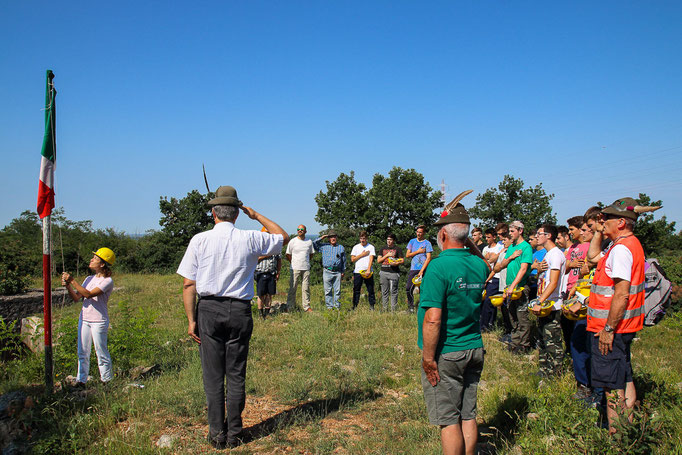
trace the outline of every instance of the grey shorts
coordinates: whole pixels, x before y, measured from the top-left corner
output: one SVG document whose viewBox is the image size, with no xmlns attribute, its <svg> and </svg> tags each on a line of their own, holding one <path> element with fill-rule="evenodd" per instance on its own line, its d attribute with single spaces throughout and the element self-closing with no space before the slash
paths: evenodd
<svg viewBox="0 0 682 455">
<path fill-rule="evenodd" d="M 431 424 L 443 426 L 459 424 L 461 420 L 468 420 L 475 419 L 477 407 L 477 389 L 484 363 L 484 348 L 479 348 L 442 354 L 438 361 L 438 369 L 441 381 L 434 387 L 429 383 L 422 369 L 422 383 L 429 420 Z"/>
</svg>

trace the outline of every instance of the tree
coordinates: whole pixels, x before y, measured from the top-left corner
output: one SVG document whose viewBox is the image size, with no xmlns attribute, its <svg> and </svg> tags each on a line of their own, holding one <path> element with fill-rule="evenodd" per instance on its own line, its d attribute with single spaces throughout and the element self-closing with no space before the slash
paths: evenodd
<svg viewBox="0 0 682 455">
<path fill-rule="evenodd" d="M 498 223 L 519 220 L 526 226 L 526 230 L 530 230 L 543 223 L 556 223 L 556 216 L 552 211 L 550 202 L 554 197 L 553 193 L 548 195 L 542 187 L 541 183 L 533 187 L 524 188 L 523 180 L 506 174 L 497 188 L 490 188 L 476 197 L 476 203 L 468 212 L 474 218 L 480 220 L 484 226 L 493 227 Z"/>
<path fill-rule="evenodd" d="M 392 231 L 400 241 L 407 241 L 414 233 L 416 226 L 423 224 L 430 227 L 436 220 L 438 215 L 433 212 L 440 204 L 441 192 L 433 190 L 429 183 L 425 182 L 422 174 L 413 169 L 403 169 L 399 167 L 392 167 L 387 177 L 379 173 L 374 175 L 372 185 L 367 194 L 369 206 L 367 213 L 367 228 L 371 235 L 382 240 Z"/>
<path fill-rule="evenodd" d="M 366 188 L 364 184 L 356 182 L 354 176 L 354 170 L 348 175 L 341 173 L 334 182 L 326 181 L 327 192 L 320 191 L 315 197 L 318 208 L 315 220 L 334 229 L 358 229 L 365 226 L 368 207 Z"/>
<path fill-rule="evenodd" d="M 347 236 L 356 237 L 359 229 L 367 229 L 371 237 L 383 241 L 389 232 L 393 232 L 402 240 L 409 239 L 417 225 L 422 224 L 430 225 L 438 218 L 434 211 L 440 203 L 440 192 L 434 192 L 430 185 L 424 181 L 423 175 L 413 169 L 403 169 L 399 167 L 392 167 L 387 177 L 379 173 L 374 175 L 371 189 L 367 190 L 364 184 L 356 182 L 352 170 L 349 175 L 343 173 L 333 182 L 326 181 L 327 192 L 320 191 L 315 198 L 318 205 L 316 220 L 321 223 L 337 230 L 341 239 Z"/>
<path fill-rule="evenodd" d="M 162 227 L 162 231 L 173 239 L 186 246 L 194 235 L 210 228 L 213 224 L 213 219 L 207 202 L 215 195 L 212 193 L 202 194 L 197 190 L 192 190 L 185 197 L 181 199 L 162 197 L 160 199 L 159 206 L 162 216 L 159 223 Z"/>
<path fill-rule="evenodd" d="M 640 241 L 646 254 L 660 254 L 669 249 L 679 249 L 682 245 L 681 239 L 679 235 L 675 235 L 675 222 L 668 222 L 665 215 L 658 220 L 654 220 L 654 213 L 646 213 L 639 216 L 635 226 L 634 233 Z M 638 204 L 644 206 L 663 206 L 662 200 L 651 201 L 650 197 L 643 193 L 639 193 L 637 200 Z"/>
<path fill-rule="evenodd" d="M 140 246 L 147 258 L 143 268 L 154 271 L 164 271 L 173 270 L 180 262 L 187 246 L 194 235 L 207 230 L 213 226 L 213 219 L 207 202 L 214 197 L 214 193 L 203 194 L 196 190 L 192 190 L 182 199 L 160 197 L 159 207 L 162 214 L 159 223 L 162 227 L 161 231 L 157 234 L 153 234 Z"/>
</svg>

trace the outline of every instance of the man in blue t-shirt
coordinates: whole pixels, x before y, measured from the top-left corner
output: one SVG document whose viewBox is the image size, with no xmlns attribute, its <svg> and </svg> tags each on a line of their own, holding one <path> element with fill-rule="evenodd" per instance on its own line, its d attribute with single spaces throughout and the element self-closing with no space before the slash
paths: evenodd
<svg viewBox="0 0 682 455">
<path fill-rule="evenodd" d="M 431 259 L 433 249 L 431 244 L 425 237 L 426 228 L 423 224 L 416 228 L 416 238 L 411 239 L 407 246 L 405 257 L 411 259 L 411 266 L 407 276 L 406 286 L 408 307 L 409 312 L 414 312 L 414 300 L 413 293 L 414 285 L 412 281 L 415 276 L 422 277 Z"/>
</svg>

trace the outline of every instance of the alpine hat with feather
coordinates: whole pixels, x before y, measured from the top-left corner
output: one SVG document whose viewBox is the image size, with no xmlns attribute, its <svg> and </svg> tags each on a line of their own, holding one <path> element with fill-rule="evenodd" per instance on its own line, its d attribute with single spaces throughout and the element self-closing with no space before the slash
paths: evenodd
<svg viewBox="0 0 682 455">
<path fill-rule="evenodd" d="M 457 223 L 470 224 L 470 218 L 464 206 L 460 202 L 466 195 L 470 194 L 474 190 L 466 190 L 458 195 L 449 203 L 445 207 L 440 216 L 440 219 L 433 224 L 436 226 L 440 226 L 452 223 Z"/>
<path fill-rule="evenodd" d="M 635 199 L 628 197 L 625 198 L 622 198 L 615 201 L 609 206 L 602 209 L 601 213 L 610 216 L 626 218 L 636 221 L 640 213 L 652 212 L 661 208 L 661 206 L 640 206 Z"/>
</svg>

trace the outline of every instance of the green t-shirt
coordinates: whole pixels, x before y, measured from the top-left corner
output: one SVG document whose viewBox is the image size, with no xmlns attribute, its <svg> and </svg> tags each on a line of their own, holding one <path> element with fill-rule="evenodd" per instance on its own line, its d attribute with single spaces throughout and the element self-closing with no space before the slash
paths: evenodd
<svg viewBox="0 0 682 455">
<path fill-rule="evenodd" d="M 521 255 L 510 262 L 507 268 L 506 281 L 506 285 L 509 285 L 513 282 L 521 267 L 521 264 L 525 263 L 529 264 L 527 271 L 517 285 L 518 287 L 526 285 L 531 272 L 530 264 L 533 262 L 533 252 L 532 248 L 528 242 L 524 240 L 517 245 L 512 245 L 508 248 L 505 259 L 510 257 L 517 249 L 522 251 Z"/>
<path fill-rule="evenodd" d="M 483 347 L 480 329 L 480 310 L 484 285 L 489 270 L 482 259 L 471 254 L 467 248 L 445 250 L 436 258 L 431 261 L 424 275 L 420 290 L 420 302 L 418 312 L 418 346 L 423 350 L 423 337 L 422 330 L 425 313 L 428 308 L 442 308 L 442 315 L 440 334 L 436 354 L 465 350 Z"/>
</svg>

